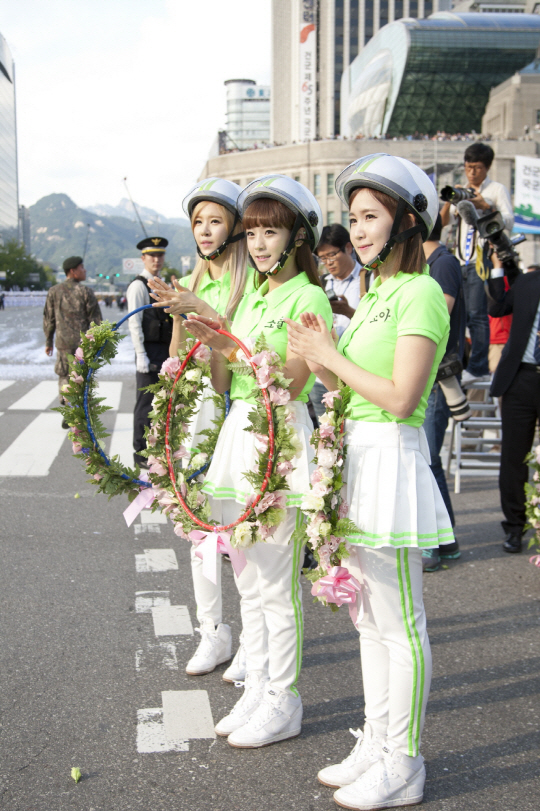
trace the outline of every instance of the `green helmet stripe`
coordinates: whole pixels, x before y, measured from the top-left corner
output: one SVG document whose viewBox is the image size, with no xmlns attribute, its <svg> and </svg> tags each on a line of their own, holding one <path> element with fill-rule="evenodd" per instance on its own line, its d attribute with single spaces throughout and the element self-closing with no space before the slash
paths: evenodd
<svg viewBox="0 0 540 811">
<path fill-rule="evenodd" d="M 354 174 L 364 172 L 381 156 L 377 155 L 359 166 L 353 173 Z"/>
<path fill-rule="evenodd" d="M 200 186 L 199 191 L 206 191 L 210 190 L 213 185 L 217 182 L 217 179 L 214 179 Z"/>
</svg>

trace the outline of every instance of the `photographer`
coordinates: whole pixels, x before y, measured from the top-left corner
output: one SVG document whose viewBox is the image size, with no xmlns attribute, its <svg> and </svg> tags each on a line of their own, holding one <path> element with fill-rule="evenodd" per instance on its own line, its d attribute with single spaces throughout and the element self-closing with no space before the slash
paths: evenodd
<svg viewBox="0 0 540 811">
<path fill-rule="evenodd" d="M 472 343 L 467 369 L 462 375 L 462 383 L 465 388 L 480 380 L 489 380 L 488 356 L 490 337 L 486 295 L 483 282 L 487 277 L 492 266 L 490 255 L 491 247 L 485 240 L 479 238 L 476 229 L 464 222 L 451 202 L 446 201 L 441 211 L 442 225 L 447 226 L 453 217 L 458 216 L 457 255 L 460 261 L 463 274 L 467 321 Z M 509 192 L 503 184 L 490 180 L 487 173 L 494 159 L 494 152 L 487 144 L 476 143 L 469 146 L 465 151 L 464 158 L 467 187 L 477 192 L 471 199 L 479 217 L 492 210 L 498 210 L 501 214 L 506 228 L 509 232 L 513 229 L 514 218 Z"/>
<path fill-rule="evenodd" d="M 535 270 L 519 276 L 514 285 L 507 290 L 502 270 L 495 269 L 488 283 L 489 297 L 489 313 L 493 318 L 513 314 L 509 337 L 496 370 L 491 387 L 492 396 L 501 397 L 502 438 L 501 445 L 501 463 L 499 479 L 501 506 L 505 519 L 501 524 L 507 535 L 503 544 L 504 551 L 511 553 L 522 552 L 522 536 L 526 522 L 524 485 L 528 480 L 528 467 L 524 460 L 531 449 L 537 422 L 540 415 L 540 270 Z"/>
<path fill-rule="evenodd" d="M 450 316 L 450 331 L 444 360 L 450 353 L 455 354 L 462 360 L 464 352 L 466 317 L 461 269 L 458 261 L 440 241 L 442 222 L 439 214 L 429 239 L 424 244 L 424 252 L 431 276 L 438 282 L 442 289 Z M 437 482 L 453 527 L 455 526 L 455 519 L 440 454 L 451 412 L 440 384 L 436 382 L 430 394 L 426 411 L 424 426 L 431 456 L 431 469 Z M 422 554 L 423 572 L 435 572 L 440 566 L 441 559 L 456 559 L 460 557 L 459 545 L 456 539 L 453 543 L 439 548 L 425 549 Z"/>
<path fill-rule="evenodd" d="M 366 293 L 369 286 L 368 273 L 357 260 L 347 229 L 338 223 L 323 227 L 320 241 L 315 251 L 319 260 L 325 267 L 327 273 L 322 280 L 323 286 L 329 298 L 333 314 L 333 325 L 339 337 L 343 334 L 355 312 L 361 297 Z M 309 396 L 317 418 L 324 413 L 324 406 L 320 400 L 327 390 L 317 379 Z"/>
</svg>

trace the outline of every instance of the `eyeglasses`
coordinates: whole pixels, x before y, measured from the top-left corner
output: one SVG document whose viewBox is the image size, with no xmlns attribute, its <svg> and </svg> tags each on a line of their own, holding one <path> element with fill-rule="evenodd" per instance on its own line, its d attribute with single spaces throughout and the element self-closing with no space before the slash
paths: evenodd
<svg viewBox="0 0 540 811">
<path fill-rule="evenodd" d="M 326 255 L 327 256 L 320 256 L 318 257 L 321 262 L 325 265 L 332 264 L 335 260 L 338 255 L 343 251 L 339 250 L 338 250 L 334 252 Z"/>
</svg>

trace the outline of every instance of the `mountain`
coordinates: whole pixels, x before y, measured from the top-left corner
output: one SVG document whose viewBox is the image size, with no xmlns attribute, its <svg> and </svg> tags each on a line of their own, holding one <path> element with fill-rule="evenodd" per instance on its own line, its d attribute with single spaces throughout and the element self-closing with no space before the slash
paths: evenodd
<svg viewBox="0 0 540 811">
<path fill-rule="evenodd" d="M 135 246 L 144 236 L 139 224 L 124 216 L 99 215 L 78 207 L 66 194 L 52 194 L 42 198 L 29 209 L 31 229 L 31 252 L 40 261 L 48 264 L 57 269 L 61 268 L 63 260 L 70 255 L 83 255 L 86 237 L 88 236 L 85 264 L 91 276 L 100 273 L 122 272 L 122 259 L 140 256 Z M 181 256 L 195 256 L 196 249 L 190 228 L 170 221 L 154 223 L 151 230 L 146 226 L 150 237 L 155 229 L 168 240 L 167 261 L 170 266 L 181 269 Z"/>
<path fill-rule="evenodd" d="M 105 216 L 109 217 L 114 216 L 124 217 L 133 221 L 138 221 L 131 202 L 128 198 L 122 198 L 120 202 L 117 206 L 113 206 L 106 204 L 98 204 L 94 206 L 89 206 L 87 210 L 101 217 Z M 154 210 L 140 205 L 136 203 L 137 209 L 144 224 L 169 224 L 180 225 L 186 227 L 190 226 L 188 219 L 183 217 L 173 218 L 167 218 Z"/>
</svg>

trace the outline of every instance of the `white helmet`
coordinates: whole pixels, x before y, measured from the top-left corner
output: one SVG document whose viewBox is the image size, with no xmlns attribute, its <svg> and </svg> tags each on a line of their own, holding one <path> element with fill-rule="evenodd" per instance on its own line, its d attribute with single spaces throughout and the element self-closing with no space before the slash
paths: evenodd
<svg viewBox="0 0 540 811">
<path fill-rule="evenodd" d="M 394 244 L 405 240 L 414 233 L 420 233 L 423 241 L 427 240 L 434 226 L 439 209 L 437 193 L 434 185 L 425 172 L 409 160 L 384 153 L 376 153 L 358 159 L 347 167 L 338 177 L 335 184 L 337 194 L 345 205 L 349 206 L 349 201 L 352 191 L 357 188 L 371 188 L 386 193 L 398 201 L 398 207 L 391 236 L 393 240 L 386 255 Z M 410 229 L 398 235 L 397 231 L 403 215 L 406 211 L 413 213 L 418 224 L 414 229 Z"/>
<path fill-rule="evenodd" d="M 258 199 L 270 198 L 282 203 L 295 214 L 296 218 L 287 247 L 276 264 L 266 275 L 274 275 L 282 269 L 294 247 L 296 235 L 303 226 L 306 231 L 307 241 L 312 251 L 316 248 L 319 241 L 322 227 L 322 211 L 317 201 L 310 191 L 303 185 L 287 176 L 279 174 L 271 174 L 259 178 L 248 184 L 240 193 L 237 203 L 239 214 L 243 218 L 247 208 L 253 202 Z"/>
<path fill-rule="evenodd" d="M 196 204 L 202 201 L 208 201 L 217 203 L 226 207 L 234 214 L 237 210 L 237 200 L 239 195 L 242 190 L 240 186 L 231 181 L 216 177 L 211 177 L 193 186 L 182 202 L 182 206 L 186 215 L 190 220 L 194 208 Z"/>
<path fill-rule="evenodd" d="M 212 253 L 208 255 L 203 254 L 197 244 L 197 253 L 203 259 L 207 261 L 213 260 L 220 256 L 229 245 L 246 237 L 244 231 L 233 236 L 234 231 L 240 219 L 237 204 L 238 197 L 242 188 L 237 184 L 231 181 L 216 177 L 212 177 L 196 184 L 184 199 L 182 205 L 186 216 L 191 220 L 193 209 L 201 201 L 214 202 L 227 208 L 234 216 L 234 221 L 229 234 L 223 243 Z"/>
</svg>

